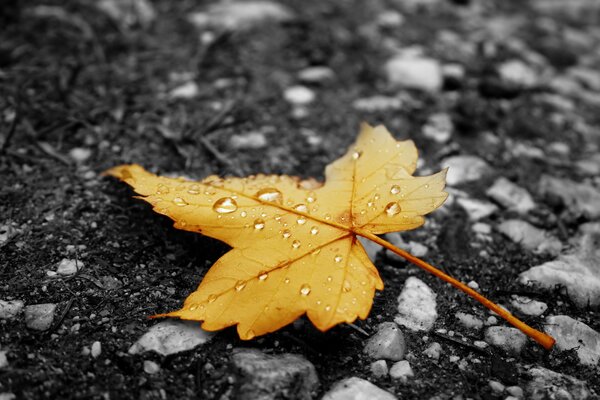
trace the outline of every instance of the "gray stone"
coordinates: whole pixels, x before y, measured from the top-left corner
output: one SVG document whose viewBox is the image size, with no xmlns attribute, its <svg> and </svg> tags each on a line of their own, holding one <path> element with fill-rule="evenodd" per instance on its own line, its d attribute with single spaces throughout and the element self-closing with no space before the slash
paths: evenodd
<svg viewBox="0 0 600 400">
<path fill-rule="evenodd" d="M 498 227 L 498 230 L 514 242 L 520 244 L 524 249 L 536 252 L 537 253 L 545 253 L 553 255 L 558 255 L 562 247 L 562 243 L 557 238 L 552 236 L 542 229 L 537 228 L 525 221 L 514 219 L 502 222 Z"/>
<path fill-rule="evenodd" d="M 20 300 L 11 300 L 7 301 L 3 300 L 0 300 L 0 319 L 12 319 L 20 314 L 24 307 L 24 302 Z"/>
<path fill-rule="evenodd" d="M 432 359 L 437 360 L 440 358 L 442 351 L 442 347 L 439 343 L 435 342 L 432 342 L 423 352 L 423 354 Z"/>
<path fill-rule="evenodd" d="M 233 1 L 213 3 L 206 11 L 193 13 L 188 17 L 191 23 L 201 29 L 208 28 L 214 28 L 232 31 L 243 31 L 252 29 L 269 22 L 284 22 L 293 18 L 293 13 L 287 8 L 277 2 L 257 0 L 259 1 Z"/>
<path fill-rule="evenodd" d="M 167 355 L 174 354 L 192 349 L 199 345 L 204 344 L 212 338 L 213 333 L 205 331 L 201 328 L 199 323 L 191 321 L 169 320 L 158 323 L 153 326 L 135 343 L 129 349 L 129 354 L 136 354 L 148 351 L 154 351 L 162 355 Z"/>
<path fill-rule="evenodd" d="M 531 379 L 525 387 L 526 398 L 530 400 L 587 400 L 591 395 L 591 393 L 586 384 L 586 383 L 571 376 L 558 373 L 551 370 L 540 367 L 536 367 L 528 369 L 527 373 Z"/>
<path fill-rule="evenodd" d="M 60 261 L 57 266 L 56 273 L 62 276 L 70 276 L 75 274 L 85 266 L 81 261 L 72 259 L 67 259 L 65 258 Z"/>
<path fill-rule="evenodd" d="M 268 143 L 265 134 L 261 132 L 249 132 L 244 134 L 234 135 L 230 138 L 229 143 L 232 148 L 238 150 L 257 149 L 261 149 L 266 147 Z"/>
<path fill-rule="evenodd" d="M 505 385 L 504 385 L 500 382 L 494 380 L 490 380 L 488 383 L 489 387 L 491 388 L 493 392 L 497 394 L 501 394 L 503 393 L 505 389 Z"/>
<path fill-rule="evenodd" d="M 431 329 L 437 318 L 436 303 L 436 294 L 423 282 L 417 278 L 413 277 L 409 277 L 406 281 L 403 289 L 398 298 L 398 314 L 395 319 L 396 323 L 406 327 L 414 331 L 427 331 Z"/>
<path fill-rule="evenodd" d="M 363 351 L 371 358 L 377 360 L 381 359 L 395 361 L 402 360 L 406 351 L 406 344 L 404 335 L 398 326 L 392 322 L 386 322 L 379 325 L 376 333 L 370 337 L 365 346 Z"/>
<path fill-rule="evenodd" d="M 404 382 L 408 381 L 409 378 L 414 377 L 414 373 L 409 362 L 404 360 L 394 363 L 389 372 L 390 378 L 400 380 Z"/>
<path fill-rule="evenodd" d="M 388 368 L 387 364 L 385 360 L 378 360 L 371 363 L 370 368 L 371 372 L 375 377 L 380 378 L 384 377 L 388 375 Z"/>
<path fill-rule="evenodd" d="M 522 388 L 518 386 L 510 386 L 505 388 L 506 392 L 512 396 L 518 399 L 522 399 L 524 396 L 524 392 Z"/>
<path fill-rule="evenodd" d="M 150 374 L 155 374 L 159 372 L 160 370 L 160 366 L 156 363 L 152 361 L 148 360 L 145 360 L 143 364 L 143 368 L 145 373 Z"/>
<path fill-rule="evenodd" d="M 377 111 L 381 111 L 398 110 L 402 108 L 403 103 L 401 99 L 397 97 L 392 97 L 379 95 L 366 98 L 362 98 L 358 99 L 353 102 L 353 108 L 359 111 L 373 112 Z"/>
<path fill-rule="evenodd" d="M 487 195 L 494 200 L 507 209 L 517 211 L 518 213 L 525 214 L 534 208 L 535 208 L 535 204 L 531 196 L 528 191 L 503 177 L 499 177 L 494 183 L 486 192 Z"/>
<path fill-rule="evenodd" d="M 172 99 L 192 99 L 196 97 L 200 94 L 200 89 L 196 83 L 192 81 L 189 81 L 178 86 L 174 88 L 169 92 L 168 96 Z"/>
<path fill-rule="evenodd" d="M 444 143 L 448 142 L 451 138 L 454 130 L 454 125 L 450 116 L 446 113 L 437 113 L 432 115 L 428 118 L 427 123 L 423 126 L 422 131 L 422 135 L 438 143 Z"/>
<path fill-rule="evenodd" d="M 8 367 L 9 363 L 6 355 L 6 351 L 0 351 L 0 369 L 2 369 Z"/>
<path fill-rule="evenodd" d="M 97 358 L 101 355 L 102 351 L 102 347 L 100 342 L 98 341 L 94 341 L 91 347 L 91 351 L 90 353 L 93 358 Z"/>
<path fill-rule="evenodd" d="M 288 399 L 311 400 L 318 389 L 319 381 L 313 364 L 300 355 L 289 354 L 275 355 L 267 355 L 256 349 L 234 349 L 231 359 L 231 367 L 233 371 L 234 381 L 233 398 L 241 400 L 263 400 Z"/>
<path fill-rule="evenodd" d="M 56 309 L 56 304 L 50 303 L 43 304 L 39 304 L 26 306 L 24 310 L 25 320 L 26 326 L 31 329 L 42 331 L 46 331 L 51 327 L 53 322 Z"/>
<path fill-rule="evenodd" d="M 471 314 L 469 314 L 461 312 L 456 312 L 455 316 L 458 320 L 465 328 L 478 330 L 482 328 L 483 326 L 483 321 L 480 319 L 476 317 Z"/>
<path fill-rule="evenodd" d="M 513 295 L 511 300 L 511 304 L 513 308 L 517 310 L 523 314 L 531 316 L 539 316 L 543 314 L 548 308 L 547 304 L 543 302 L 531 299 L 523 296 Z"/>
<path fill-rule="evenodd" d="M 121 25 L 127 27 L 138 25 L 145 27 L 151 24 L 156 18 L 156 12 L 150 1 L 146 0 L 100 0 L 96 3 L 96 7 Z"/>
<path fill-rule="evenodd" d="M 476 181 L 482 178 L 490 169 L 489 165 L 482 159 L 476 156 L 470 155 L 458 155 L 446 158 L 441 163 L 442 167 L 449 168 L 446 179 L 448 185 L 453 186 L 465 183 Z"/>
<path fill-rule="evenodd" d="M 538 74 L 533 69 L 523 62 L 519 60 L 511 60 L 499 65 L 498 72 L 502 80 L 510 84 L 528 88 L 536 85 Z"/>
<path fill-rule="evenodd" d="M 403 88 L 416 89 L 424 91 L 435 92 L 440 90 L 442 86 L 443 80 L 441 69 L 439 62 L 434 59 L 409 56 L 402 54 L 392 58 L 386 63 L 385 68 L 388 80 L 392 85 Z"/>
<path fill-rule="evenodd" d="M 306 68 L 298 72 L 298 76 L 299 80 L 309 83 L 320 83 L 331 80 L 335 77 L 335 73 L 329 67 L 321 66 L 315 66 Z"/>
<path fill-rule="evenodd" d="M 493 326 L 486 329 L 485 334 L 485 341 L 491 345 L 499 348 L 511 354 L 516 355 L 520 353 L 525 345 L 527 340 L 526 335 L 516 328 L 500 326 Z"/>
<path fill-rule="evenodd" d="M 546 175 L 541 177 L 539 188 L 540 194 L 559 199 L 567 208 L 577 216 L 583 216 L 589 219 L 595 219 L 600 217 L 600 191 L 589 184 L 579 183 L 566 179 L 560 179 Z"/>
<path fill-rule="evenodd" d="M 397 400 L 397 397 L 390 393 L 380 388 L 366 380 L 356 377 L 351 377 L 338 382 L 326 393 L 321 400 Z"/>
<path fill-rule="evenodd" d="M 553 337 L 556 341 L 556 348 L 561 351 L 575 349 L 578 357 L 581 364 L 591 366 L 599 365 L 600 357 L 600 333 L 583 323 L 565 315 L 559 315 L 546 317 L 545 332 Z"/>
<path fill-rule="evenodd" d="M 463 197 L 459 197 L 456 201 L 465 211 L 471 221 L 477 221 L 481 219 L 489 217 L 497 211 L 498 207 L 492 203 L 475 199 Z"/>
<path fill-rule="evenodd" d="M 311 103 L 315 100 L 316 96 L 314 91 L 305 86 L 298 85 L 287 88 L 284 92 L 284 96 L 285 100 L 294 105 L 301 106 L 306 105 Z"/>
</svg>

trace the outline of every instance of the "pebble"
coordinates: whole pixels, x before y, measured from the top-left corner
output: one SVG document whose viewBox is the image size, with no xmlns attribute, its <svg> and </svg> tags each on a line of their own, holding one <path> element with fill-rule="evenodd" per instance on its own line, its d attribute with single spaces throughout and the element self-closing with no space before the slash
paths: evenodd
<svg viewBox="0 0 600 400">
<path fill-rule="evenodd" d="M 526 399 L 537 400 L 549 399 L 552 400 L 585 400 L 591 397 L 591 393 L 585 382 L 568 375 L 558 373 L 542 367 L 535 367 L 529 369 L 526 374 L 531 378 L 525 388 Z"/>
<path fill-rule="evenodd" d="M 441 165 L 444 168 L 449 168 L 446 179 L 446 181 L 449 186 L 453 186 L 476 181 L 480 179 L 489 172 L 490 168 L 488 164 L 482 159 L 476 156 L 470 155 L 455 155 L 442 160 Z"/>
<path fill-rule="evenodd" d="M 123 26 L 128 27 L 139 25 L 143 27 L 146 27 L 152 23 L 156 18 L 156 12 L 150 1 L 146 0 L 101 0 L 96 3 L 96 7 Z"/>
<path fill-rule="evenodd" d="M 336 383 L 333 386 L 322 398 L 321 400 L 397 400 L 396 396 L 380 388 L 366 380 L 356 377 L 350 377 Z"/>
<path fill-rule="evenodd" d="M 212 28 L 220 29 L 230 31 L 246 31 L 263 25 L 270 22 L 278 23 L 287 21 L 293 19 L 293 14 L 288 8 L 277 2 L 257 0 L 259 1 L 231 1 L 214 3 L 208 7 L 206 11 L 202 12 L 196 12 L 189 15 L 189 20 L 192 24 L 201 29 Z"/>
<path fill-rule="evenodd" d="M 439 343 L 435 342 L 432 342 L 423 352 L 426 356 L 432 359 L 437 360 L 440 358 L 442 351 L 442 347 Z"/>
<path fill-rule="evenodd" d="M 293 398 L 298 399 L 312 399 L 319 386 L 319 381 L 313 364 L 300 355 L 289 354 L 267 355 L 256 349 L 234 349 L 231 358 L 231 369 L 235 378 L 232 398 L 241 400 Z"/>
<path fill-rule="evenodd" d="M 539 190 L 541 195 L 558 199 L 573 213 L 577 216 L 583 216 L 589 219 L 596 219 L 600 217 L 600 191 L 589 184 L 581 183 L 577 183 L 571 180 L 557 178 L 545 175 L 540 179 Z"/>
<path fill-rule="evenodd" d="M 472 225 L 472 231 L 476 233 L 482 235 L 486 235 L 486 236 L 491 234 L 492 229 L 491 225 L 485 223 L 477 222 Z"/>
<path fill-rule="evenodd" d="M 556 339 L 556 348 L 561 351 L 575 349 L 581 365 L 594 366 L 600 362 L 600 333 L 583 323 L 565 315 L 558 315 L 546 317 L 545 332 Z"/>
<path fill-rule="evenodd" d="M 538 253 L 544 253 L 556 256 L 559 254 L 562 247 L 562 242 L 542 229 L 537 228 L 527 222 L 522 220 L 513 219 L 502 222 L 497 229 L 512 241 L 521 245 L 524 249 Z"/>
<path fill-rule="evenodd" d="M 50 303 L 46 303 L 44 304 L 38 304 L 26 306 L 24 309 L 25 323 L 28 328 L 40 331 L 45 331 L 49 329 L 52 325 L 54 318 L 55 312 L 57 307 L 56 304 Z"/>
<path fill-rule="evenodd" d="M 543 314 L 548 308 L 547 304 L 543 302 L 531 299 L 523 296 L 513 295 L 511 301 L 512 307 L 520 312 L 525 315 L 534 316 L 539 316 Z"/>
<path fill-rule="evenodd" d="M 371 363 L 370 368 L 371 372 L 374 376 L 378 378 L 382 378 L 388 375 L 388 368 L 387 364 L 385 360 L 378 360 Z"/>
<path fill-rule="evenodd" d="M 509 210 L 513 210 L 521 214 L 525 214 L 535 208 L 535 204 L 531 196 L 528 191 L 503 177 L 499 177 L 494 183 L 486 192 L 488 196 L 501 205 Z"/>
<path fill-rule="evenodd" d="M 522 388 L 518 386 L 508 386 L 510 387 L 506 387 L 505 391 L 512 396 L 518 399 L 520 399 L 524 397 L 524 392 Z"/>
<path fill-rule="evenodd" d="M 24 302 L 20 300 L 0 300 L 0 319 L 5 319 L 9 320 L 14 318 L 20 314 L 24 307 Z"/>
<path fill-rule="evenodd" d="M 69 155 L 74 161 L 78 163 L 82 163 L 86 161 L 90 158 L 92 154 L 92 150 L 88 148 L 85 148 L 77 147 L 75 148 L 74 148 L 69 151 Z"/>
<path fill-rule="evenodd" d="M 509 84 L 525 88 L 528 88 L 536 85 L 538 74 L 533 69 L 523 62 L 519 60 L 511 60 L 499 65 L 498 71 L 500 78 L 505 82 Z"/>
<path fill-rule="evenodd" d="M 488 385 L 494 393 L 498 394 L 502 394 L 504 392 L 505 388 L 505 386 L 500 382 L 494 380 L 490 380 L 488 383 Z"/>
<path fill-rule="evenodd" d="M 6 355 L 6 351 L 0 351 L 0 369 L 2 369 L 8 367 L 9 363 Z"/>
<path fill-rule="evenodd" d="M 62 276 L 70 276 L 75 274 L 85 266 L 82 261 L 71 259 L 67 259 L 65 258 L 60 261 L 57 266 L 56 273 Z"/>
<path fill-rule="evenodd" d="M 97 358 L 101 355 L 102 351 L 102 347 L 100 342 L 98 341 L 94 341 L 91 347 L 91 351 L 90 353 L 93 358 Z"/>
<path fill-rule="evenodd" d="M 200 92 L 199 86 L 194 81 L 190 81 L 176 87 L 169 92 L 168 96 L 172 99 L 192 99 L 198 96 Z"/>
<path fill-rule="evenodd" d="M 498 210 L 497 206 L 489 202 L 484 201 L 470 198 L 460 197 L 455 201 L 466 211 L 470 221 L 477 221 L 481 219 L 489 217 L 493 214 Z"/>
<path fill-rule="evenodd" d="M 518 355 L 522 350 L 526 343 L 527 339 L 526 335 L 516 328 L 500 326 L 493 326 L 486 329 L 485 334 L 485 341 L 491 345 L 499 348 L 513 355 Z"/>
<path fill-rule="evenodd" d="M 442 71 L 439 62 L 435 59 L 410 56 L 401 54 L 387 61 L 385 68 L 388 81 L 394 86 L 402 88 L 415 89 L 430 92 L 436 92 L 441 89 L 443 81 Z"/>
<path fill-rule="evenodd" d="M 315 66 L 306 68 L 298 72 L 298 79 L 303 82 L 310 83 L 321 83 L 332 80 L 335 76 L 335 74 L 331 68 L 323 66 Z"/>
<path fill-rule="evenodd" d="M 145 373 L 152 375 L 158 373 L 160 370 L 160 366 L 156 363 L 152 361 L 146 359 L 143 363 L 143 369 Z"/>
<path fill-rule="evenodd" d="M 137 354 L 149 351 L 154 351 L 162 355 L 169 355 L 193 349 L 197 346 L 205 343 L 211 339 L 214 333 L 205 331 L 201 328 L 199 323 L 191 321 L 168 320 L 159 323 L 153 326 L 135 343 L 129 348 L 129 354 Z"/>
<path fill-rule="evenodd" d="M 260 132 L 250 132 L 244 134 L 234 135 L 230 138 L 229 143 L 232 148 L 236 150 L 244 150 L 253 149 L 251 150 L 261 149 L 266 147 L 268 143 L 267 139 L 264 133 Z"/>
<path fill-rule="evenodd" d="M 420 243 L 413 241 L 405 242 L 402 237 L 400 232 L 393 232 L 386 235 L 386 238 L 393 244 L 397 247 L 404 249 L 408 252 L 417 257 L 424 257 L 428 252 L 428 248 L 424 245 Z M 391 259 L 398 261 L 405 261 L 404 258 L 388 250 L 387 249 L 386 256 Z"/>
<path fill-rule="evenodd" d="M 395 363 L 393 365 L 390 369 L 389 374 L 392 379 L 396 379 L 405 382 L 410 378 L 414 377 L 414 373 L 408 360 L 403 360 Z"/>
<path fill-rule="evenodd" d="M 386 322 L 379 325 L 375 334 L 369 338 L 363 350 L 363 352 L 373 359 L 378 360 L 386 360 L 397 361 L 403 359 L 406 351 L 406 344 L 403 332 L 400 329 L 394 322 Z"/>
<path fill-rule="evenodd" d="M 423 282 L 415 277 L 409 277 L 406 281 L 403 289 L 398 298 L 398 314 L 394 321 L 398 324 L 406 327 L 414 331 L 427 331 L 432 328 L 438 315 L 436 309 L 436 294 Z"/>
<path fill-rule="evenodd" d="M 370 97 L 357 99 L 353 103 L 353 107 L 355 110 L 368 112 L 385 111 L 398 110 L 402 108 L 403 104 L 402 100 L 398 97 L 394 97 L 378 95 Z"/>
<path fill-rule="evenodd" d="M 422 134 L 429 139 L 441 144 L 446 143 L 451 139 L 454 129 L 454 125 L 450 116 L 446 113 L 437 113 L 430 116 L 425 124 L 422 129 Z"/>
<path fill-rule="evenodd" d="M 306 105 L 311 103 L 315 100 L 316 96 L 314 92 L 310 89 L 304 86 L 298 85 L 287 88 L 284 92 L 284 97 L 286 101 L 294 105 Z"/>
<path fill-rule="evenodd" d="M 478 330 L 482 328 L 484 324 L 483 325 L 483 321 L 471 314 L 460 312 L 456 312 L 455 316 L 458 320 L 465 328 Z"/>
</svg>

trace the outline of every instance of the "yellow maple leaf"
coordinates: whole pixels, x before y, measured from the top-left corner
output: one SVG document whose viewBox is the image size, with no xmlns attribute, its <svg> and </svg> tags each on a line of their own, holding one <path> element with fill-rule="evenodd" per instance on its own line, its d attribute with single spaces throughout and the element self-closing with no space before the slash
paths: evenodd
<svg viewBox="0 0 600 400">
<path fill-rule="evenodd" d="M 259 175 L 242 178 L 221 178 L 213 176 L 197 182 L 153 175 L 137 165 L 121 165 L 106 172 L 130 184 L 157 212 L 174 219 L 176 228 L 201 233 L 225 242 L 233 248 L 212 266 L 197 289 L 185 301 L 181 309 L 161 316 L 203 321 L 202 328 L 212 331 L 235 325 L 241 338 L 246 340 L 279 329 L 305 314 L 318 329 L 324 331 L 338 324 L 366 318 L 370 310 L 375 290 L 383 290 L 383 282 L 356 236 L 362 236 L 379 243 L 471 295 L 506 318 L 505 311 L 458 281 L 376 236 L 384 233 L 417 228 L 424 223 L 424 216 L 439 207 L 448 197 L 444 190 L 446 170 L 424 178 L 412 176 L 416 167 L 417 151 L 413 141 L 396 141 L 383 126 L 373 127 L 363 124 L 360 135 L 352 148 L 342 157 L 327 167 L 325 184 L 319 185 L 287 176 Z M 538 332 L 517 320 L 528 329 Z"/>
</svg>

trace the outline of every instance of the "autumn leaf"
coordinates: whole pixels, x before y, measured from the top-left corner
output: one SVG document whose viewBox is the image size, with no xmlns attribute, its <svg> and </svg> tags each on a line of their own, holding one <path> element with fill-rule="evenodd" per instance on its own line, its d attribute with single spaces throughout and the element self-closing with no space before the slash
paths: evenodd
<svg viewBox="0 0 600 400">
<path fill-rule="evenodd" d="M 421 260 L 393 246 L 375 235 L 417 228 L 424 223 L 424 216 L 439 207 L 448 197 L 444 190 L 446 170 L 424 177 L 413 177 L 417 160 L 417 149 L 412 141 L 396 141 L 383 126 L 373 127 L 363 124 L 359 138 L 346 154 L 326 168 L 324 185 L 287 176 L 265 175 L 223 179 L 213 175 L 199 182 L 178 178 L 169 178 L 153 175 L 137 165 L 121 165 L 106 172 L 126 182 L 158 212 L 174 219 L 176 228 L 201 233 L 227 243 L 233 248 L 212 266 L 197 289 L 185 301 L 182 309 L 158 316 L 203 321 L 203 329 L 213 331 L 236 325 L 240 338 L 247 340 L 279 329 L 305 314 L 318 329 L 325 331 L 338 324 L 366 318 L 371 308 L 375 290 L 382 290 L 384 284 L 356 236 L 361 236 L 377 242 L 466 292 L 506 318 L 508 313 L 471 289 Z M 545 335 L 510 316 L 529 330 Z"/>
</svg>

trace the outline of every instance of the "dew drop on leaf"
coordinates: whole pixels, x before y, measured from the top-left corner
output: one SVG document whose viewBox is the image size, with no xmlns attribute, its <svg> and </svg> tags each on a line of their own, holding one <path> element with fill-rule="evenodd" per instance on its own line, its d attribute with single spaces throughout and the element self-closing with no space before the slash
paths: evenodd
<svg viewBox="0 0 600 400">
<path fill-rule="evenodd" d="M 353 160 L 357 160 L 361 157 L 362 153 L 362 152 L 357 150 L 352 153 L 352 158 Z"/>
<path fill-rule="evenodd" d="M 172 201 L 175 205 L 180 206 L 185 206 L 189 204 L 183 199 L 184 198 L 179 197 L 174 197 Z"/>
<path fill-rule="evenodd" d="M 188 188 L 188 193 L 193 195 L 200 194 L 201 187 L 195 183 Z"/>
<path fill-rule="evenodd" d="M 304 225 L 306 222 L 306 218 L 305 218 L 302 216 L 301 216 L 297 218 L 297 223 L 300 225 Z"/>
<path fill-rule="evenodd" d="M 216 301 L 217 297 L 216 295 L 212 294 L 208 297 L 208 302 L 210 303 L 214 303 L 212 302 Z"/>
<path fill-rule="evenodd" d="M 273 188 L 265 188 L 260 190 L 256 193 L 256 197 L 261 200 L 266 202 L 270 202 L 280 204 L 284 203 L 283 202 L 283 196 L 281 192 L 277 189 Z"/>
<path fill-rule="evenodd" d="M 233 198 L 229 197 L 223 197 L 216 201 L 213 205 L 213 210 L 220 214 L 225 214 L 235 212 L 238 208 L 237 203 Z"/>
<path fill-rule="evenodd" d="M 240 291 L 244 289 L 246 285 L 246 282 L 242 280 L 238 280 L 235 286 L 235 290 L 239 292 Z"/>
<path fill-rule="evenodd" d="M 195 304 L 191 304 L 189 308 L 190 311 L 193 311 L 197 309 L 197 304 L 193 303 Z"/>
<path fill-rule="evenodd" d="M 334 257 L 334 261 L 337 263 L 339 263 L 343 261 L 343 257 L 341 255 L 337 255 Z"/>
<path fill-rule="evenodd" d="M 347 293 L 348 292 L 350 292 L 352 287 L 351 283 L 347 280 L 345 280 L 342 287 L 342 290 Z"/>
<path fill-rule="evenodd" d="M 284 230 L 283 230 L 282 234 L 283 238 L 287 239 L 288 238 L 291 236 L 291 232 L 287 229 L 286 229 Z"/>
<path fill-rule="evenodd" d="M 268 277 L 268 273 L 263 271 L 259 273 L 258 279 L 261 281 L 265 281 Z"/>
<path fill-rule="evenodd" d="M 307 284 L 303 284 L 300 289 L 300 294 L 303 296 L 307 296 L 309 295 L 311 291 L 311 287 Z"/>
<path fill-rule="evenodd" d="M 295 206 L 294 205 L 294 210 L 299 211 L 297 212 L 307 213 L 308 211 L 308 207 L 304 204 L 299 204 Z"/>
<path fill-rule="evenodd" d="M 396 185 L 393 185 L 390 190 L 390 193 L 394 195 L 395 195 L 399 194 L 401 190 L 400 186 Z"/>
<path fill-rule="evenodd" d="M 316 235 L 320 232 L 319 231 L 318 227 L 314 226 L 313 226 L 310 231 L 311 235 Z"/>
<path fill-rule="evenodd" d="M 314 192 L 310 192 L 307 197 L 306 200 L 308 203 L 312 203 L 316 201 L 316 196 Z"/>
<path fill-rule="evenodd" d="M 292 244 L 292 246 L 294 249 L 298 249 L 301 245 L 301 242 L 298 240 L 294 240 Z"/>
<path fill-rule="evenodd" d="M 247 216 L 247 212 L 246 211 L 242 211 L 240 214 L 241 217 L 244 218 Z"/>
<path fill-rule="evenodd" d="M 256 230 L 260 230 L 264 229 L 265 225 L 265 221 L 261 219 L 256 219 L 254 222 L 254 229 Z"/>
<path fill-rule="evenodd" d="M 401 212 L 401 208 L 398 202 L 391 202 L 386 205 L 385 210 L 386 213 L 388 217 L 392 217 L 400 213 Z"/>
<path fill-rule="evenodd" d="M 162 184 L 159 184 L 157 187 L 156 194 L 160 195 L 163 194 L 167 194 L 169 193 L 169 189 L 166 185 Z"/>
</svg>

